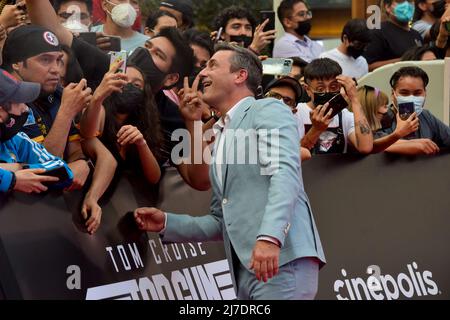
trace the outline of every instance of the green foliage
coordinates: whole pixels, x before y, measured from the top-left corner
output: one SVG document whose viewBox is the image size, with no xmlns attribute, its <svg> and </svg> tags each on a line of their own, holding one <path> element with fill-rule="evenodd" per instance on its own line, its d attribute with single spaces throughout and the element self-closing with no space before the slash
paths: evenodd
<svg viewBox="0 0 450 320">
<path fill-rule="evenodd" d="M 195 23 L 198 29 L 211 31 L 212 23 L 215 16 L 223 9 L 232 5 L 239 5 L 247 8 L 251 10 L 259 22 L 259 10 L 272 10 L 272 5 L 273 1 L 269 0 L 193 0 L 194 5 Z M 158 9 L 160 0 L 141 0 L 141 10 L 145 18 L 151 11 Z"/>
</svg>

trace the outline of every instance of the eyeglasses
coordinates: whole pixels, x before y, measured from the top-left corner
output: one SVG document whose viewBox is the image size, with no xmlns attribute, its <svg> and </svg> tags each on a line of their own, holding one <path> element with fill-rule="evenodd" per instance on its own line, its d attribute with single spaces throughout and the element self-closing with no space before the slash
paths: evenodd
<svg viewBox="0 0 450 320">
<path fill-rule="evenodd" d="M 296 108 L 296 104 L 297 105 L 295 100 L 291 98 L 272 91 L 270 91 L 266 93 L 264 97 L 267 98 L 274 98 L 278 100 L 283 100 L 283 102 L 287 105 L 292 108 Z"/>
<path fill-rule="evenodd" d="M 320 87 L 316 89 L 312 88 L 312 91 L 317 94 L 322 95 L 326 94 L 327 93 L 339 93 L 341 90 L 342 86 L 339 84 L 331 84 L 328 88 L 324 87 Z"/>
<path fill-rule="evenodd" d="M 308 10 L 309 11 L 300 11 L 295 14 L 296 15 L 294 15 L 290 17 L 296 16 L 303 19 L 308 18 L 312 18 L 312 11 Z"/>
</svg>

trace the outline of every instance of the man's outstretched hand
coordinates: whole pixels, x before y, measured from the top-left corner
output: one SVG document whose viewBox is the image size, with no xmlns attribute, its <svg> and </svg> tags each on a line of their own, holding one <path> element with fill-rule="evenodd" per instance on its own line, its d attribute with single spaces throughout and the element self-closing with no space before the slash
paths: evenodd
<svg viewBox="0 0 450 320">
<path fill-rule="evenodd" d="M 141 230 L 152 232 L 159 232 L 163 230 L 165 226 L 165 216 L 164 212 L 156 208 L 139 208 L 135 210 L 134 215 L 135 220 L 138 227 Z"/>
</svg>

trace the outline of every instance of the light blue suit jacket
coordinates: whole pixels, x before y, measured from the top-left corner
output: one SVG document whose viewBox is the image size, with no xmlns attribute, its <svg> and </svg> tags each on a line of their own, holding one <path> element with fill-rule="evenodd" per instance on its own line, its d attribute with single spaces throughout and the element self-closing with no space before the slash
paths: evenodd
<svg viewBox="0 0 450 320">
<path fill-rule="evenodd" d="M 242 264 L 247 268 L 250 261 L 257 237 L 263 235 L 278 238 L 282 245 L 279 262 L 280 266 L 298 258 L 315 257 L 325 264 L 324 255 L 307 196 L 304 189 L 301 171 L 300 150 L 300 140 L 296 121 L 290 109 L 278 100 L 270 99 L 256 100 L 251 97 L 238 106 L 229 125 L 229 129 L 256 130 L 255 136 L 258 143 L 252 148 L 250 143 L 243 145 L 243 132 L 238 132 L 233 136 L 227 135 L 233 130 L 227 130 L 224 152 L 226 161 L 222 168 L 222 186 L 218 181 L 214 164 L 209 168 L 213 191 L 210 215 L 196 217 L 168 213 L 166 229 L 162 240 L 169 242 L 210 241 L 223 240 L 228 260 L 232 262 L 231 245 Z M 257 155 L 259 161 L 255 164 L 237 164 L 236 157 L 246 155 L 247 159 Z M 266 134 L 272 130 L 278 131 L 278 136 Z M 236 272 L 230 262 L 232 274 Z M 268 154 L 267 149 L 275 152 Z"/>
</svg>

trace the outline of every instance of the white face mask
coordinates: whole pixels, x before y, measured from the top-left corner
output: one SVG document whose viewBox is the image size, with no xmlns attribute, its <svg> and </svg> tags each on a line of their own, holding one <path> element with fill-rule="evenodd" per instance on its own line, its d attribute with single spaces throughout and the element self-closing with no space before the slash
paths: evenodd
<svg viewBox="0 0 450 320">
<path fill-rule="evenodd" d="M 113 5 L 114 5 L 114 7 L 111 12 L 109 12 L 114 23 L 119 26 L 124 28 L 128 28 L 132 26 L 134 23 L 136 19 L 137 15 L 137 13 L 133 6 L 129 3 L 115 4 L 109 1 L 106 1 L 109 3 Z"/>
<path fill-rule="evenodd" d="M 414 110 L 418 116 L 423 112 L 423 108 L 425 101 L 426 98 L 422 96 L 416 96 L 410 95 L 412 96 L 396 96 L 397 102 L 397 107 L 399 104 L 408 103 L 414 103 Z"/>
</svg>

